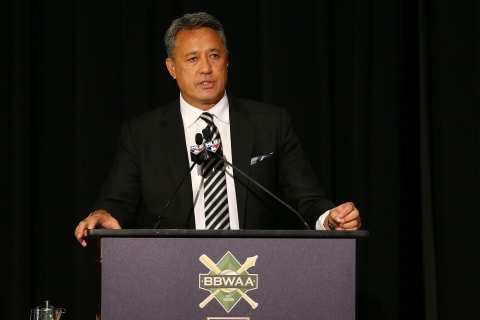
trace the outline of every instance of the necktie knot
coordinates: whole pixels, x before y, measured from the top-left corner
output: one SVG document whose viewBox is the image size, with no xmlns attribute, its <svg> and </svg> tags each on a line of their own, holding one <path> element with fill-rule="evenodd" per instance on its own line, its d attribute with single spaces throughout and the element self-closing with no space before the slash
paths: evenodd
<svg viewBox="0 0 480 320">
<path fill-rule="evenodd" d="M 207 112 L 203 112 L 200 117 L 203 120 L 209 125 L 214 125 L 213 120 L 213 115 L 211 113 Z"/>
<path fill-rule="evenodd" d="M 206 141 L 209 141 L 216 138 L 218 130 L 215 125 L 213 121 L 213 115 L 207 112 L 204 112 L 200 117 L 203 121 L 207 123 L 207 127 L 201 131 Z"/>
</svg>

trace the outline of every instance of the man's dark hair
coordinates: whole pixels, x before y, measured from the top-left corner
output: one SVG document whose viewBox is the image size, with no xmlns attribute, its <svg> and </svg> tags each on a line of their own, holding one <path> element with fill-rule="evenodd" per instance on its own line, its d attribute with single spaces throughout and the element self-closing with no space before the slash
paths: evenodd
<svg viewBox="0 0 480 320">
<path fill-rule="evenodd" d="M 173 20 L 170 26 L 165 33 L 164 42 L 166 50 L 167 56 L 173 60 L 174 60 L 173 51 L 176 46 L 176 37 L 178 33 L 182 30 L 191 30 L 200 28 L 205 27 L 215 30 L 218 34 L 224 45 L 226 51 L 228 52 L 227 46 L 227 42 L 226 37 L 223 26 L 219 20 L 218 20 L 210 14 L 205 12 L 198 12 L 196 13 L 189 13 L 185 14 L 181 17 Z"/>
</svg>

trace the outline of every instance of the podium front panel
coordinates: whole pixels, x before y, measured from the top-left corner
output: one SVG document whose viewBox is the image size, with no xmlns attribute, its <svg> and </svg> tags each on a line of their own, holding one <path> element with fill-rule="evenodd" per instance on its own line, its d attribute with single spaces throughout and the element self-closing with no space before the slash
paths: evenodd
<svg viewBox="0 0 480 320">
<path fill-rule="evenodd" d="M 161 319 L 204 320 L 284 320 L 292 319 L 313 320 L 323 319 L 334 320 L 355 319 L 355 239 L 321 238 L 209 238 L 174 237 L 143 238 L 101 238 L 102 262 L 102 293 L 101 302 L 102 320 L 156 320 Z"/>
</svg>

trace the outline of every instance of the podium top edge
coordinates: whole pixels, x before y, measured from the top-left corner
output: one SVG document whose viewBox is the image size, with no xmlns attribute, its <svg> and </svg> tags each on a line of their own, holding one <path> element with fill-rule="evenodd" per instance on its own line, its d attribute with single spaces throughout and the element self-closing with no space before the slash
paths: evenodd
<svg viewBox="0 0 480 320">
<path fill-rule="evenodd" d="M 367 237 L 370 232 L 366 230 L 346 231 L 307 230 L 206 230 L 184 229 L 122 229 L 118 230 L 110 229 L 90 229 L 88 232 L 88 238 L 121 237 L 135 238 L 144 237 L 181 237 L 216 238 L 220 237 L 235 238 L 352 238 L 359 239 Z"/>
</svg>

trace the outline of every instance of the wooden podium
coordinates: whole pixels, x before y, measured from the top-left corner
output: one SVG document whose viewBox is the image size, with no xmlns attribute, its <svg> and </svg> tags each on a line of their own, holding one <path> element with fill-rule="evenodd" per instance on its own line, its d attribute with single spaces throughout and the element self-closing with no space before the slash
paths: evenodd
<svg viewBox="0 0 480 320">
<path fill-rule="evenodd" d="M 102 320 L 157 320 L 161 319 L 202 320 L 284 320 L 292 319 L 313 320 L 323 319 L 334 320 L 355 320 L 356 276 L 356 240 L 368 236 L 368 231 L 344 231 L 250 230 L 235 231 L 126 229 L 122 230 L 95 229 L 89 231 L 89 237 L 100 238 L 101 250 L 101 304 Z"/>
</svg>

